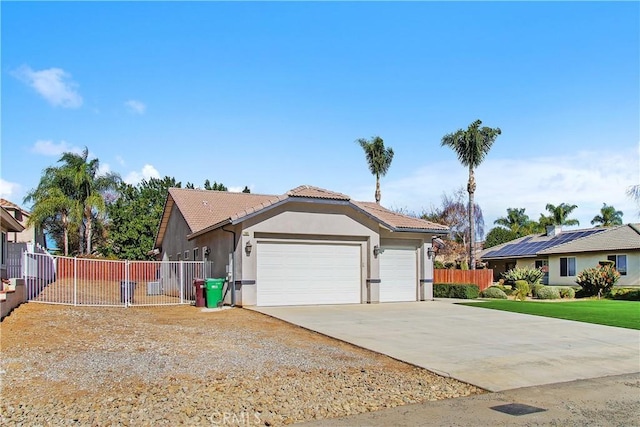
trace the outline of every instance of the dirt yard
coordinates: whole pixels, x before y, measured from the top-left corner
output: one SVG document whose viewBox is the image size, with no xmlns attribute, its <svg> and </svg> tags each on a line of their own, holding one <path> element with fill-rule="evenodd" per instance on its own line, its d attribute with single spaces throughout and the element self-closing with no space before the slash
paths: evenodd
<svg viewBox="0 0 640 427">
<path fill-rule="evenodd" d="M 73 307 L 27 303 L 1 322 L 1 347 L 0 378 L 2 386 L 0 406 L 0 425 L 281 425 L 310 420 L 344 416 L 412 403 L 458 397 L 483 392 L 477 388 L 329 338 L 254 312 L 237 308 L 205 313 L 191 306 L 121 308 Z"/>
</svg>

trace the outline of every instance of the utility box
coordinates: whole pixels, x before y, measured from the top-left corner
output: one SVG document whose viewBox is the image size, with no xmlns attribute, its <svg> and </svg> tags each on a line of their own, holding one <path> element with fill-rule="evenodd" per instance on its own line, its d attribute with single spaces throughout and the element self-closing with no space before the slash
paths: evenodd
<svg viewBox="0 0 640 427">
<path fill-rule="evenodd" d="M 151 282 L 147 282 L 147 295 L 159 295 L 161 294 L 161 290 L 160 281 L 155 281 Z"/>
</svg>

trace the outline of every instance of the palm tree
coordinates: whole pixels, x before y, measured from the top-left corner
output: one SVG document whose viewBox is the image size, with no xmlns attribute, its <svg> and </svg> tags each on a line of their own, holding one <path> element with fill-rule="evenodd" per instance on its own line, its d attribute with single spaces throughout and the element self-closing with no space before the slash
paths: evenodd
<svg viewBox="0 0 640 427">
<path fill-rule="evenodd" d="M 576 219 L 568 219 L 568 217 L 577 207 L 577 205 L 571 205 L 564 203 L 562 203 L 558 206 L 548 203 L 545 208 L 550 214 L 549 216 L 543 216 L 541 213 L 541 218 L 540 223 L 545 226 L 548 225 L 558 225 L 562 226 L 564 225 L 568 226 L 579 225 L 579 221 Z"/>
<path fill-rule="evenodd" d="M 380 182 L 380 177 L 386 175 L 392 161 L 394 153 L 391 147 L 386 148 L 384 145 L 383 139 L 378 136 L 374 136 L 371 140 L 361 138 L 356 141 L 364 150 L 370 171 L 376 178 L 376 182 L 375 201 L 379 204 L 381 199 Z"/>
<path fill-rule="evenodd" d="M 528 215 L 525 214 L 525 208 L 507 208 L 507 217 L 501 217 L 495 220 L 494 224 L 502 226 L 517 234 L 521 232 L 529 229 L 531 221 Z"/>
<path fill-rule="evenodd" d="M 622 225 L 622 220 L 623 212 L 615 210 L 614 206 L 609 206 L 604 203 L 600 211 L 600 215 L 595 215 L 590 224 L 606 227 L 607 226 Z"/>
<path fill-rule="evenodd" d="M 105 211 L 104 192 L 110 189 L 115 189 L 120 181 L 120 175 L 113 173 L 98 175 L 99 169 L 99 162 L 97 158 L 89 160 L 86 146 L 81 154 L 69 152 L 63 153 L 59 161 L 64 164 L 59 168 L 67 179 L 72 183 L 74 192 L 73 197 L 76 202 L 77 215 L 83 218 L 83 227 L 79 227 L 80 239 L 80 253 L 84 253 L 83 241 L 86 245 L 86 253 L 90 254 L 92 250 L 92 239 L 94 212 L 100 213 Z"/>
<path fill-rule="evenodd" d="M 64 177 L 59 168 L 51 167 L 45 170 L 41 179 L 36 189 L 30 191 L 24 199 L 24 203 L 33 203 L 31 214 L 27 223 L 28 226 L 41 226 L 50 221 L 59 221 L 63 234 L 63 251 L 65 256 L 69 256 L 69 228 L 72 212 L 74 212 L 75 201 L 72 199 L 69 183 Z"/>
<path fill-rule="evenodd" d="M 476 189 L 476 185 L 474 171 L 482 162 L 489 151 L 495 140 L 501 133 L 500 128 L 479 127 L 483 123 L 479 120 L 475 120 L 466 130 L 460 129 L 454 133 L 448 134 L 443 137 L 441 143 L 442 146 L 449 146 L 457 155 L 458 159 L 462 165 L 468 167 L 469 171 L 469 178 L 467 186 L 467 190 L 469 194 L 468 213 L 470 229 L 469 256 L 471 269 L 475 269 L 475 241 L 474 218 L 474 194 Z"/>
</svg>

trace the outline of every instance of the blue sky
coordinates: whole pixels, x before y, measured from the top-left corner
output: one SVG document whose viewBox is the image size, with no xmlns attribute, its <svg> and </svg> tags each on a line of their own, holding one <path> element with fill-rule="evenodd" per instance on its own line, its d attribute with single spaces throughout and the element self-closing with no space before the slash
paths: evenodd
<svg viewBox="0 0 640 427">
<path fill-rule="evenodd" d="M 239 190 L 246 184 L 256 193 L 279 194 L 304 183 L 348 194 L 358 200 L 373 200 L 374 182 L 356 138 L 380 135 L 396 153 L 389 172 L 382 180 L 382 204 L 418 212 L 440 203 L 441 195 L 466 185 L 467 173 L 450 149 L 440 146 L 441 137 L 478 119 L 503 131 L 477 174 L 476 200 L 484 211 L 487 228 L 510 207 L 523 207 L 536 220 L 547 202 L 578 204 L 575 216 L 585 228 L 604 202 L 624 211 L 624 222 L 638 222 L 638 207 L 624 192 L 631 184 L 640 184 L 640 7 L 637 2 L 520 2 L 470 3 L 404 2 L 237 3 L 201 2 L 68 2 L 1 2 L 1 152 L 0 195 L 20 204 L 27 191 L 37 185 L 43 168 L 55 164 L 62 151 L 77 151 L 86 146 L 102 165 L 132 183 L 153 176 L 169 176 L 201 186 L 206 178 Z"/>
</svg>

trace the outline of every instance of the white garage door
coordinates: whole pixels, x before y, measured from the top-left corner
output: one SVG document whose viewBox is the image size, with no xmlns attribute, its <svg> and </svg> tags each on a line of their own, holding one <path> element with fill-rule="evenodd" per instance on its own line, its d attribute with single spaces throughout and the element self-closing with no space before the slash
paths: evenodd
<svg viewBox="0 0 640 427">
<path fill-rule="evenodd" d="M 380 302 L 417 301 L 417 275 L 416 260 L 417 262 L 416 249 L 384 249 L 384 252 L 379 255 L 380 265 Z"/>
<path fill-rule="evenodd" d="M 361 303 L 361 290 L 360 245 L 314 244 L 292 243 L 272 243 L 262 242 L 257 244 L 257 306 L 330 304 Z"/>
</svg>

